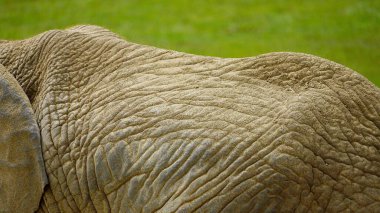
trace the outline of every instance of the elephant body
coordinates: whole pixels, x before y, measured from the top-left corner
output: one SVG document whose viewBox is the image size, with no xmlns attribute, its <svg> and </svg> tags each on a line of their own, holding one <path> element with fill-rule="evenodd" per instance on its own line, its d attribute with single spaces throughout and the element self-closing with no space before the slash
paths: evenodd
<svg viewBox="0 0 380 213">
<path fill-rule="evenodd" d="M 38 125 L 41 139 L 35 150 L 38 168 L 46 171 L 47 183 L 44 172 L 32 183 L 44 190 L 34 192 L 35 201 L 28 206 L 28 211 L 51 212 L 239 212 L 286 211 L 309 212 L 374 211 L 380 208 L 380 90 L 366 79 L 355 72 L 339 64 L 314 56 L 298 53 L 272 53 L 250 58 L 223 58 L 199 56 L 130 43 L 107 30 L 94 26 L 78 26 L 65 30 L 52 30 L 26 40 L 0 42 L 0 63 L 12 74 L 28 97 Z M 7 204 L 11 210 L 18 203 L 13 201 Z"/>
</svg>

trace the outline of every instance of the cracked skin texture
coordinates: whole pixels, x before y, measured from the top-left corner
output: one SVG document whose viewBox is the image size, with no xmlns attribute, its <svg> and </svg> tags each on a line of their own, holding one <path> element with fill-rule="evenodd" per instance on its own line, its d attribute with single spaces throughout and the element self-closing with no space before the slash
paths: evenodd
<svg viewBox="0 0 380 213">
<path fill-rule="evenodd" d="M 222 58 L 199 56 L 131 43 L 102 28 L 94 26 L 78 26 L 64 30 L 52 30 L 25 40 L 0 42 L 0 61 L 15 78 L 29 99 L 41 134 L 41 146 L 44 165 L 33 164 L 29 170 L 45 167 L 48 183 L 43 192 L 30 193 L 34 199 L 27 210 L 41 212 L 292 212 L 372 212 L 380 210 L 380 90 L 361 75 L 339 64 L 314 56 L 297 53 L 271 53 L 249 58 Z M 44 187 L 45 180 L 36 178 L 33 184 Z M 9 204 L 11 208 L 18 203 L 11 200 Z M 32 189 L 17 187 L 27 193 Z M 37 160 L 41 153 L 34 149 Z M 2 141 L 9 145 L 12 141 Z"/>
</svg>

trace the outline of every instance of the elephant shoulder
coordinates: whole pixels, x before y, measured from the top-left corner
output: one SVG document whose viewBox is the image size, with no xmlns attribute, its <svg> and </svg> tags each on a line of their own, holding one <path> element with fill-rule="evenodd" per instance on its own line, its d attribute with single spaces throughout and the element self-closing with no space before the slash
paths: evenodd
<svg viewBox="0 0 380 213">
<path fill-rule="evenodd" d="M 75 40 L 84 40 L 88 39 L 93 40 L 102 40 L 106 41 L 113 40 L 120 41 L 121 37 L 105 28 L 93 25 L 78 25 L 65 29 L 54 29 L 46 31 L 26 40 L 23 40 L 23 43 L 30 45 L 30 44 L 35 43 L 43 50 L 49 43 L 51 44 L 66 45 L 68 41 Z"/>
</svg>

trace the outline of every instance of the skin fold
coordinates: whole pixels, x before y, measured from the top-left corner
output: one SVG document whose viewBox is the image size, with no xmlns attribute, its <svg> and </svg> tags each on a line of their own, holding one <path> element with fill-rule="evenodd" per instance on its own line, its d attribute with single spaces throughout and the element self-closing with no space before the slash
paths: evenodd
<svg viewBox="0 0 380 213">
<path fill-rule="evenodd" d="M 380 90 L 361 75 L 341 65 L 315 56 L 298 53 L 271 53 L 249 58 L 221 58 L 200 56 L 131 43 L 103 28 L 94 26 L 78 26 L 64 30 L 52 30 L 25 40 L 0 42 L 0 62 L 18 83 L 20 95 L 30 100 L 20 112 L 32 110 L 40 135 L 34 149 L 25 151 L 36 160 L 28 164 L 27 171 L 42 171 L 30 183 L 38 189 L 17 186 L 13 191 L 24 190 L 33 200 L 25 205 L 25 212 L 272 212 L 373 212 L 380 209 Z M 16 209 L 18 196 L 10 196 L 0 189 L 0 200 L 11 209 Z M 12 140 L 1 137 L 0 143 L 24 150 L 23 137 Z M 0 183 L 10 188 L 13 172 L 0 173 Z M 0 171 L 10 171 L 8 164 L 0 164 Z M 17 152 L 10 152 L 8 159 L 18 158 Z M 16 112 L 23 119 L 30 119 L 30 113 L 26 115 Z M 8 109 L 16 106 L 15 102 L 4 106 Z M 11 121 L 0 119 L 0 124 Z M 0 135 L 4 127 L 0 126 Z"/>
</svg>

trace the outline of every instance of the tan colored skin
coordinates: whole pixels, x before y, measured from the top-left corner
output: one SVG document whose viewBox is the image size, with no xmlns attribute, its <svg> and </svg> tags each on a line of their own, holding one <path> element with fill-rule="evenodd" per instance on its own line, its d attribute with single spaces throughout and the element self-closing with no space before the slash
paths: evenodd
<svg viewBox="0 0 380 213">
<path fill-rule="evenodd" d="M 350 69 L 318 57 L 296 53 L 272 53 L 250 58 L 227 59 L 199 56 L 130 43 L 103 28 L 92 26 L 80 26 L 69 29 L 50 31 L 26 40 L 0 43 L 0 61 L 15 77 L 30 99 L 41 132 L 43 157 L 49 182 L 39 206 L 41 212 L 189 212 L 261 212 L 284 211 L 311 212 L 374 211 L 380 208 L 380 90 L 366 79 Z"/>
</svg>

